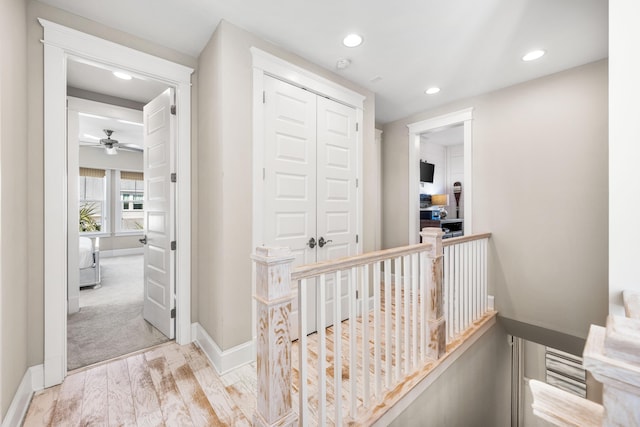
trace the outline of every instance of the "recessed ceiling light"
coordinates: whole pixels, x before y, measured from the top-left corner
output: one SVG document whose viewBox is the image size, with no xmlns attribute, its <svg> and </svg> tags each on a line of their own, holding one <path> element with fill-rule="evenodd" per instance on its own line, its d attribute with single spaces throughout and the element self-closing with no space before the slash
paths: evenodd
<svg viewBox="0 0 640 427">
<path fill-rule="evenodd" d="M 426 94 L 431 95 L 435 94 L 439 92 L 440 92 L 440 88 L 436 87 L 431 87 L 425 91 Z"/>
<path fill-rule="evenodd" d="M 123 72 L 119 71 L 115 71 L 114 70 L 113 75 L 121 79 L 126 80 L 131 80 L 132 78 L 132 76 Z"/>
<path fill-rule="evenodd" d="M 362 44 L 363 40 L 362 36 L 354 33 L 346 36 L 343 40 L 343 44 L 347 47 L 356 47 Z"/>
<path fill-rule="evenodd" d="M 546 52 L 543 50 L 535 50 L 528 53 L 522 57 L 523 62 L 524 61 L 532 61 L 541 58 Z"/>
</svg>

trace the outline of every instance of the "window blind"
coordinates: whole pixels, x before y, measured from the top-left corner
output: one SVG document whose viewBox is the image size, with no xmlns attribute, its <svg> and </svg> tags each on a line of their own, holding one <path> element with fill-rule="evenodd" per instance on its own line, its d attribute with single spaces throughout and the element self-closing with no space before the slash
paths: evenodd
<svg viewBox="0 0 640 427">
<path fill-rule="evenodd" d="M 89 177 L 104 178 L 105 176 L 105 170 L 103 169 L 97 169 L 81 167 L 79 169 L 79 176 L 84 177 Z"/>
<path fill-rule="evenodd" d="M 144 181 L 144 174 L 141 172 L 122 171 L 120 172 L 121 176 L 121 179 Z"/>
</svg>

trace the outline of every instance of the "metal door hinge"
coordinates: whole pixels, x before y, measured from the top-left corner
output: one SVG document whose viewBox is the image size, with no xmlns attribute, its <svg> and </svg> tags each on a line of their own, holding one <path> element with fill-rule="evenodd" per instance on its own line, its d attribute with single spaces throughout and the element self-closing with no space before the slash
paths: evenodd
<svg viewBox="0 0 640 427">
<path fill-rule="evenodd" d="M 360 131 L 359 130 L 359 124 L 360 123 L 356 122 L 356 132 Z"/>
<path fill-rule="evenodd" d="M 357 189 L 359 186 L 359 179 L 356 178 L 355 182 L 356 186 Z"/>
<path fill-rule="evenodd" d="M 176 241 L 171 241 L 170 248 L 171 246 L 171 250 L 176 250 Z"/>
<path fill-rule="evenodd" d="M 176 183 L 177 181 L 177 174 L 175 173 L 171 173 L 170 178 L 170 179 L 172 183 Z"/>
<path fill-rule="evenodd" d="M 176 115 L 176 105 L 171 105 L 170 110 L 172 115 Z"/>
<path fill-rule="evenodd" d="M 267 92 L 263 91 L 263 98 L 262 96 L 263 100 L 263 104 L 267 103 L 266 102 L 266 93 Z"/>
<path fill-rule="evenodd" d="M 360 298 L 359 297 L 359 292 L 360 291 L 356 290 L 356 299 Z"/>
<path fill-rule="evenodd" d="M 171 319 L 176 318 L 176 308 L 172 308 L 174 309 L 171 309 L 171 318 L 173 318 Z"/>
<path fill-rule="evenodd" d="M 267 179 L 266 178 L 266 168 L 263 168 L 263 180 Z"/>
<path fill-rule="evenodd" d="M 360 235 L 356 234 L 356 243 L 360 242 L 359 241 L 359 236 Z"/>
</svg>

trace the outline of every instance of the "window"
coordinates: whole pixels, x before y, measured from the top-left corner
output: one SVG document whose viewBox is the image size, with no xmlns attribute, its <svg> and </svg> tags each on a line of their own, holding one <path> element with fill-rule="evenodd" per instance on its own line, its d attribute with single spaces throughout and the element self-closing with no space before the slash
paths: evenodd
<svg viewBox="0 0 640 427">
<path fill-rule="evenodd" d="M 142 172 L 136 172 L 120 171 L 120 218 L 119 231 L 135 231 L 144 229 L 144 177 Z"/>
<path fill-rule="evenodd" d="M 106 186 L 106 177 L 105 170 L 86 168 L 80 168 L 78 181 L 79 185 L 78 191 L 79 205 L 79 231 L 82 233 L 89 233 L 104 232 L 108 231 L 108 222 L 106 216 L 107 211 Z"/>
</svg>

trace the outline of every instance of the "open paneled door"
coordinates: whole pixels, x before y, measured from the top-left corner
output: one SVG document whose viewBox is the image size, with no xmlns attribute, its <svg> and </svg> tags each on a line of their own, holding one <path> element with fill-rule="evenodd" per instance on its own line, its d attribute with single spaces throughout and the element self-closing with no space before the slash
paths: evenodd
<svg viewBox="0 0 640 427">
<path fill-rule="evenodd" d="M 174 191 L 171 176 L 173 169 L 171 152 L 175 131 L 175 116 L 171 111 L 174 104 L 174 88 L 169 88 L 144 107 L 144 171 L 145 189 L 144 198 L 145 236 L 142 240 L 144 244 L 144 302 L 143 317 L 170 339 L 175 338 L 175 315 L 171 314 L 175 306 L 175 257 L 171 247 L 175 237 L 174 220 Z"/>
</svg>

